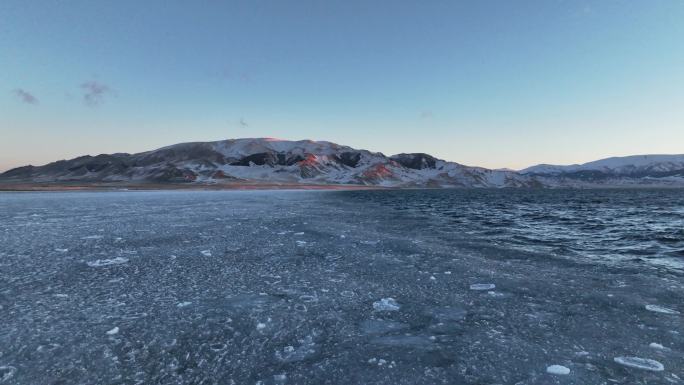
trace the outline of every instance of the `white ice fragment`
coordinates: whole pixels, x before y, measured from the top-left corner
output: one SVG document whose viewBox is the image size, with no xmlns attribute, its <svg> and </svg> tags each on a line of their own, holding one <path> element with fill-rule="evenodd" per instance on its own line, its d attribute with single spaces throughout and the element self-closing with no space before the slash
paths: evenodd
<svg viewBox="0 0 684 385">
<path fill-rule="evenodd" d="M 68 252 L 68 249 L 64 248 L 56 248 L 55 251 L 63 253 Z"/>
<path fill-rule="evenodd" d="M 108 335 L 114 335 L 118 333 L 119 332 L 119 328 L 117 327 L 115 327 L 105 333 Z"/>
<path fill-rule="evenodd" d="M 213 255 L 212 254 L 210 250 L 205 250 L 201 251 L 201 253 L 203 256 L 209 257 Z"/>
<path fill-rule="evenodd" d="M 296 236 L 299 236 L 304 235 L 304 232 L 298 232 L 293 234 Z"/>
<path fill-rule="evenodd" d="M 546 372 L 550 374 L 559 375 L 567 375 L 570 373 L 570 369 L 564 366 L 560 365 L 552 365 L 547 367 Z"/>
<path fill-rule="evenodd" d="M 475 284 L 471 284 L 470 286 L 470 290 L 482 291 L 491 290 L 495 288 L 496 287 L 495 284 L 484 284 L 479 283 Z"/>
<path fill-rule="evenodd" d="M 378 301 L 374 302 L 373 305 L 374 310 L 379 311 L 398 311 L 400 308 L 400 306 L 395 299 L 389 297 L 387 298 L 383 298 Z"/>
<path fill-rule="evenodd" d="M 87 262 L 87 265 L 91 267 L 100 267 L 112 265 L 123 264 L 128 262 L 129 260 L 125 258 L 121 257 L 114 257 L 116 258 L 108 259 L 100 259 L 93 261 Z"/>
<path fill-rule="evenodd" d="M 181 302 L 176 305 L 176 306 L 180 308 L 188 306 L 191 304 L 192 304 L 192 302 L 186 301 L 182 302 Z"/>
<path fill-rule="evenodd" d="M 444 274 L 446 275 L 450 275 L 453 273 L 450 271 L 445 271 Z"/>
<path fill-rule="evenodd" d="M 266 325 L 267 324 L 259 322 L 261 323 L 257 323 L 256 328 L 258 330 L 262 330 L 266 328 Z"/>
<path fill-rule="evenodd" d="M 644 306 L 649 311 L 661 313 L 665 314 L 676 315 L 680 314 L 680 312 L 679 311 L 664 307 L 657 305 L 649 304 Z"/>
<path fill-rule="evenodd" d="M 308 242 L 304 241 L 297 240 L 296 242 L 297 246 L 303 246 L 307 244 L 307 243 Z"/>
<path fill-rule="evenodd" d="M 285 383 L 287 381 L 287 377 L 286 374 L 279 374 L 273 376 L 275 382 L 279 384 Z"/>
<path fill-rule="evenodd" d="M 654 343 L 650 343 L 649 346 L 650 347 L 654 349 L 665 349 L 665 347 L 661 344 L 653 342 Z"/>
<path fill-rule="evenodd" d="M 431 275 L 430 280 L 434 280 L 432 281 L 436 280 L 436 277 L 432 276 Z"/>
<path fill-rule="evenodd" d="M 655 360 L 637 357 L 626 357 L 623 356 L 619 357 L 615 357 L 614 360 L 617 363 L 625 366 L 634 368 L 639 369 L 651 371 L 663 371 L 664 369 L 663 364 Z"/>
</svg>

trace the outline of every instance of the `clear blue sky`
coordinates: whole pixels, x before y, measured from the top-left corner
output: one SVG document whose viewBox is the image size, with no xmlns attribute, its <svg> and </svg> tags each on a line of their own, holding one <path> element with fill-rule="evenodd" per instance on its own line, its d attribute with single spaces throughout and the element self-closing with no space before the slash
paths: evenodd
<svg viewBox="0 0 684 385">
<path fill-rule="evenodd" d="M 602 1 L 540 0 L 403 1 L 397 0 L 292 1 L 60 0 L 1 0 L 0 5 L 0 169 L 104 152 L 137 152 L 179 142 L 267 136 L 285 138 L 327 140 L 386 153 L 427 152 L 448 160 L 480 166 L 520 168 L 536 163 L 577 163 L 608 156 L 649 153 L 684 153 L 684 0 Z"/>
</svg>

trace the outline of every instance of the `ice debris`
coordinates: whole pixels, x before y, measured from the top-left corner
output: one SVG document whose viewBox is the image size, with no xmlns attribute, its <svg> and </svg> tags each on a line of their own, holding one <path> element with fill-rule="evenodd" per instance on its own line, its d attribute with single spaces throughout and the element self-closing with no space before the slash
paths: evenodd
<svg viewBox="0 0 684 385">
<path fill-rule="evenodd" d="M 119 257 L 114 257 L 116 258 L 108 259 L 100 259 L 93 261 L 87 262 L 87 265 L 91 267 L 101 267 L 105 266 L 123 264 L 128 262 L 129 260 L 127 258 Z"/>
<path fill-rule="evenodd" d="M 119 327 L 115 327 L 105 333 L 108 335 L 114 335 L 118 333 L 119 331 Z"/>
<path fill-rule="evenodd" d="M 0 382 L 4 382 L 7 381 L 12 378 L 15 373 L 17 370 L 15 367 L 11 366 L 0 366 Z"/>
<path fill-rule="evenodd" d="M 387 298 L 383 298 L 378 301 L 374 302 L 373 305 L 374 310 L 379 311 L 398 311 L 400 308 L 400 306 L 395 299 L 389 297 Z"/>
<path fill-rule="evenodd" d="M 495 288 L 496 287 L 495 284 L 484 284 L 478 283 L 476 284 L 471 284 L 470 286 L 470 290 L 483 291 L 487 290 L 491 290 Z"/>
<path fill-rule="evenodd" d="M 615 357 L 614 360 L 618 364 L 633 368 L 651 371 L 663 371 L 664 367 L 662 363 L 651 359 L 642 358 L 638 357 L 623 356 L 619 357 Z"/>
<path fill-rule="evenodd" d="M 679 311 L 664 307 L 657 305 L 649 304 L 644 306 L 649 311 L 661 313 L 665 314 L 676 315 L 680 314 L 680 312 Z"/>
</svg>

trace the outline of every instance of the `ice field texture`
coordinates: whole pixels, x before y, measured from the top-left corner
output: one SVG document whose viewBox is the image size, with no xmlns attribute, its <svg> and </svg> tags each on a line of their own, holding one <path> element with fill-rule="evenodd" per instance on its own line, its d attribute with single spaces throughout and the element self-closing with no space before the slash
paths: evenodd
<svg viewBox="0 0 684 385">
<path fill-rule="evenodd" d="M 684 384 L 684 194 L 675 190 L 543 190 L 410 190 L 398 191 L 85 192 L 0 194 L 0 384 L 539 384 Z"/>
</svg>

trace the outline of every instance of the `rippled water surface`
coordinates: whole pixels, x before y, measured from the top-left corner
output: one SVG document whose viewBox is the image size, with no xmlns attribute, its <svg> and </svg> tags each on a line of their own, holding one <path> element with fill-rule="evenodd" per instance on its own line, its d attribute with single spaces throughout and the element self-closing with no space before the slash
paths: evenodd
<svg viewBox="0 0 684 385">
<path fill-rule="evenodd" d="M 0 384 L 603 384 L 684 384 L 684 271 L 684 193 L 677 190 L 528 191 L 522 190 L 415 190 L 407 191 L 293 192 L 190 192 L 0 193 Z"/>
</svg>

